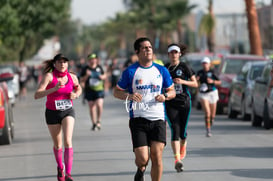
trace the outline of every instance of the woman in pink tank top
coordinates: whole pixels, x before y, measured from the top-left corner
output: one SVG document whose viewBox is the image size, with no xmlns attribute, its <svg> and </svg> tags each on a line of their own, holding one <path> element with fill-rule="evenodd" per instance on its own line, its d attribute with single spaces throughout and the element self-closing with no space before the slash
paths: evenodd
<svg viewBox="0 0 273 181">
<path fill-rule="evenodd" d="M 52 60 L 48 60 L 44 62 L 44 76 L 35 93 L 34 98 L 39 99 L 47 96 L 46 105 L 46 109 L 45 114 L 46 118 L 46 122 L 54 144 L 53 149 L 54 154 L 57 164 L 57 177 L 58 181 L 73 181 L 73 178 L 71 177 L 71 173 L 73 161 L 73 155 L 72 138 L 75 119 L 75 112 L 73 108 L 73 100 L 79 97 L 82 93 L 82 89 L 79 84 L 78 79 L 76 75 L 68 72 L 68 63 L 69 59 L 65 57 L 61 54 L 57 54 Z M 64 140 L 64 166 L 63 165 L 63 145 L 62 140 Z M 64 134 L 64 139 L 62 137 L 62 131 Z M 65 174 L 64 171 L 64 167 L 65 165 Z"/>
</svg>

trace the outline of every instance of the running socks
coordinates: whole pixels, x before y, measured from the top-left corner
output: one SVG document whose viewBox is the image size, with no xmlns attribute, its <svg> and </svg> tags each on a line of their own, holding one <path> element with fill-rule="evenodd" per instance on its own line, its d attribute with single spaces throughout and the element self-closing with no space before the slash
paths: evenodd
<svg viewBox="0 0 273 181">
<path fill-rule="evenodd" d="M 187 149 L 186 151 L 187 145 L 187 141 L 185 141 L 184 144 L 181 144 L 180 149 L 180 159 L 182 160 L 186 157 Z"/>
<path fill-rule="evenodd" d="M 178 154 L 174 154 L 174 159 L 177 160 L 175 161 L 180 160 L 180 153 L 176 153 Z"/>
<path fill-rule="evenodd" d="M 210 117 L 205 116 L 205 120 L 206 128 L 210 128 L 211 126 L 211 122 Z"/>
<path fill-rule="evenodd" d="M 54 146 L 53 149 L 54 153 L 58 168 L 63 169 L 62 158 L 62 154 L 63 156 L 62 152 L 62 148 L 58 149 L 57 150 Z"/>
<path fill-rule="evenodd" d="M 214 117 L 211 117 L 210 121 L 211 127 L 213 125 L 214 121 Z"/>
<path fill-rule="evenodd" d="M 73 162 L 73 149 L 72 147 L 70 148 L 65 148 L 64 155 L 65 170 L 66 174 L 67 175 L 71 175 L 71 173 Z M 62 160 L 62 148 L 58 149 L 57 150 L 54 146 L 53 149 L 54 153 L 58 168 L 62 169 L 60 170 L 64 169 L 63 167 Z"/>
<path fill-rule="evenodd" d="M 64 160 L 65 166 L 66 170 L 65 168 L 66 175 L 71 175 L 71 173 L 73 162 L 73 149 L 72 147 L 70 148 L 65 148 L 64 155 Z"/>
</svg>

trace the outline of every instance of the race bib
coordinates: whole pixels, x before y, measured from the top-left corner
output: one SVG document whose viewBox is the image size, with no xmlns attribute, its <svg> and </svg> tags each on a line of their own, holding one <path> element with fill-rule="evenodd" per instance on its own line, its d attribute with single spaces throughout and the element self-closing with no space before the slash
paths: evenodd
<svg viewBox="0 0 273 181">
<path fill-rule="evenodd" d="M 208 89 L 208 87 L 206 83 L 202 83 L 200 87 L 200 91 L 202 92 L 206 92 Z"/>
<path fill-rule="evenodd" d="M 179 94 L 183 93 L 183 89 L 182 84 L 174 84 L 174 89 L 175 87 L 176 94 Z"/>
<path fill-rule="evenodd" d="M 120 70 L 116 69 L 117 70 L 114 70 L 112 74 L 115 76 L 119 76 L 120 74 Z"/>
<path fill-rule="evenodd" d="M 72 103 L 70 99 L 66 99 L 62 100 L 55 100 L 55 104 L 56 110 L 66 110 L 72 107 Z"/>
<path fill-rule="evenodd" d="M 89 85 L 91 86 L 95 86 L 99 85 L 100 81 L 99 79 L 95 78 L 90 78 L 89 81 Z"/>
</svg>

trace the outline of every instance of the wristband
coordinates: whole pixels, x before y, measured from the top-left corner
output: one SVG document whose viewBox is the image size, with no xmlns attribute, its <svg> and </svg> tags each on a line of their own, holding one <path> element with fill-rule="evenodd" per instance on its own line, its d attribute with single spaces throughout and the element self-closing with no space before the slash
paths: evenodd
<svg viewBox="0 0 273 181">
<path fill-rule="evenodd" d="M 127 94 L 125 101 L 126 100 L 127 102 L 128 99 L 130 94 Z"/>
</svg>

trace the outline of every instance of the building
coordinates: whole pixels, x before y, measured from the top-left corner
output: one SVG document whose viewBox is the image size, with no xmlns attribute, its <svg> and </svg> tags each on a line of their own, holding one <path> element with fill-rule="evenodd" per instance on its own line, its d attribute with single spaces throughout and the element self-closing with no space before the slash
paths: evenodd
<svg viewBox="0 0 273 181">
<path fill-rule="evenodd" d="M 215 14 L 216 21 L 215 34 L 215 47 L 216 53 L 221 53 L 223 54 L 232 52 L 233 53 L 245 53 L 249 52 L 249 43 L 247 23 L 247 19 L 245 13 L 231 13 L 227 14 Z M 195 41 L 196 49 L 202 51 L 207 51 L 206 37 L 200 36 L 198 32 L 199 30 L 199 26 L 201 19 L 204 14 L 201 10 L 195 14 L 191 14 L 186 18 L 186 22 L 189 29 L 195 33 Z"/>
</svg>

